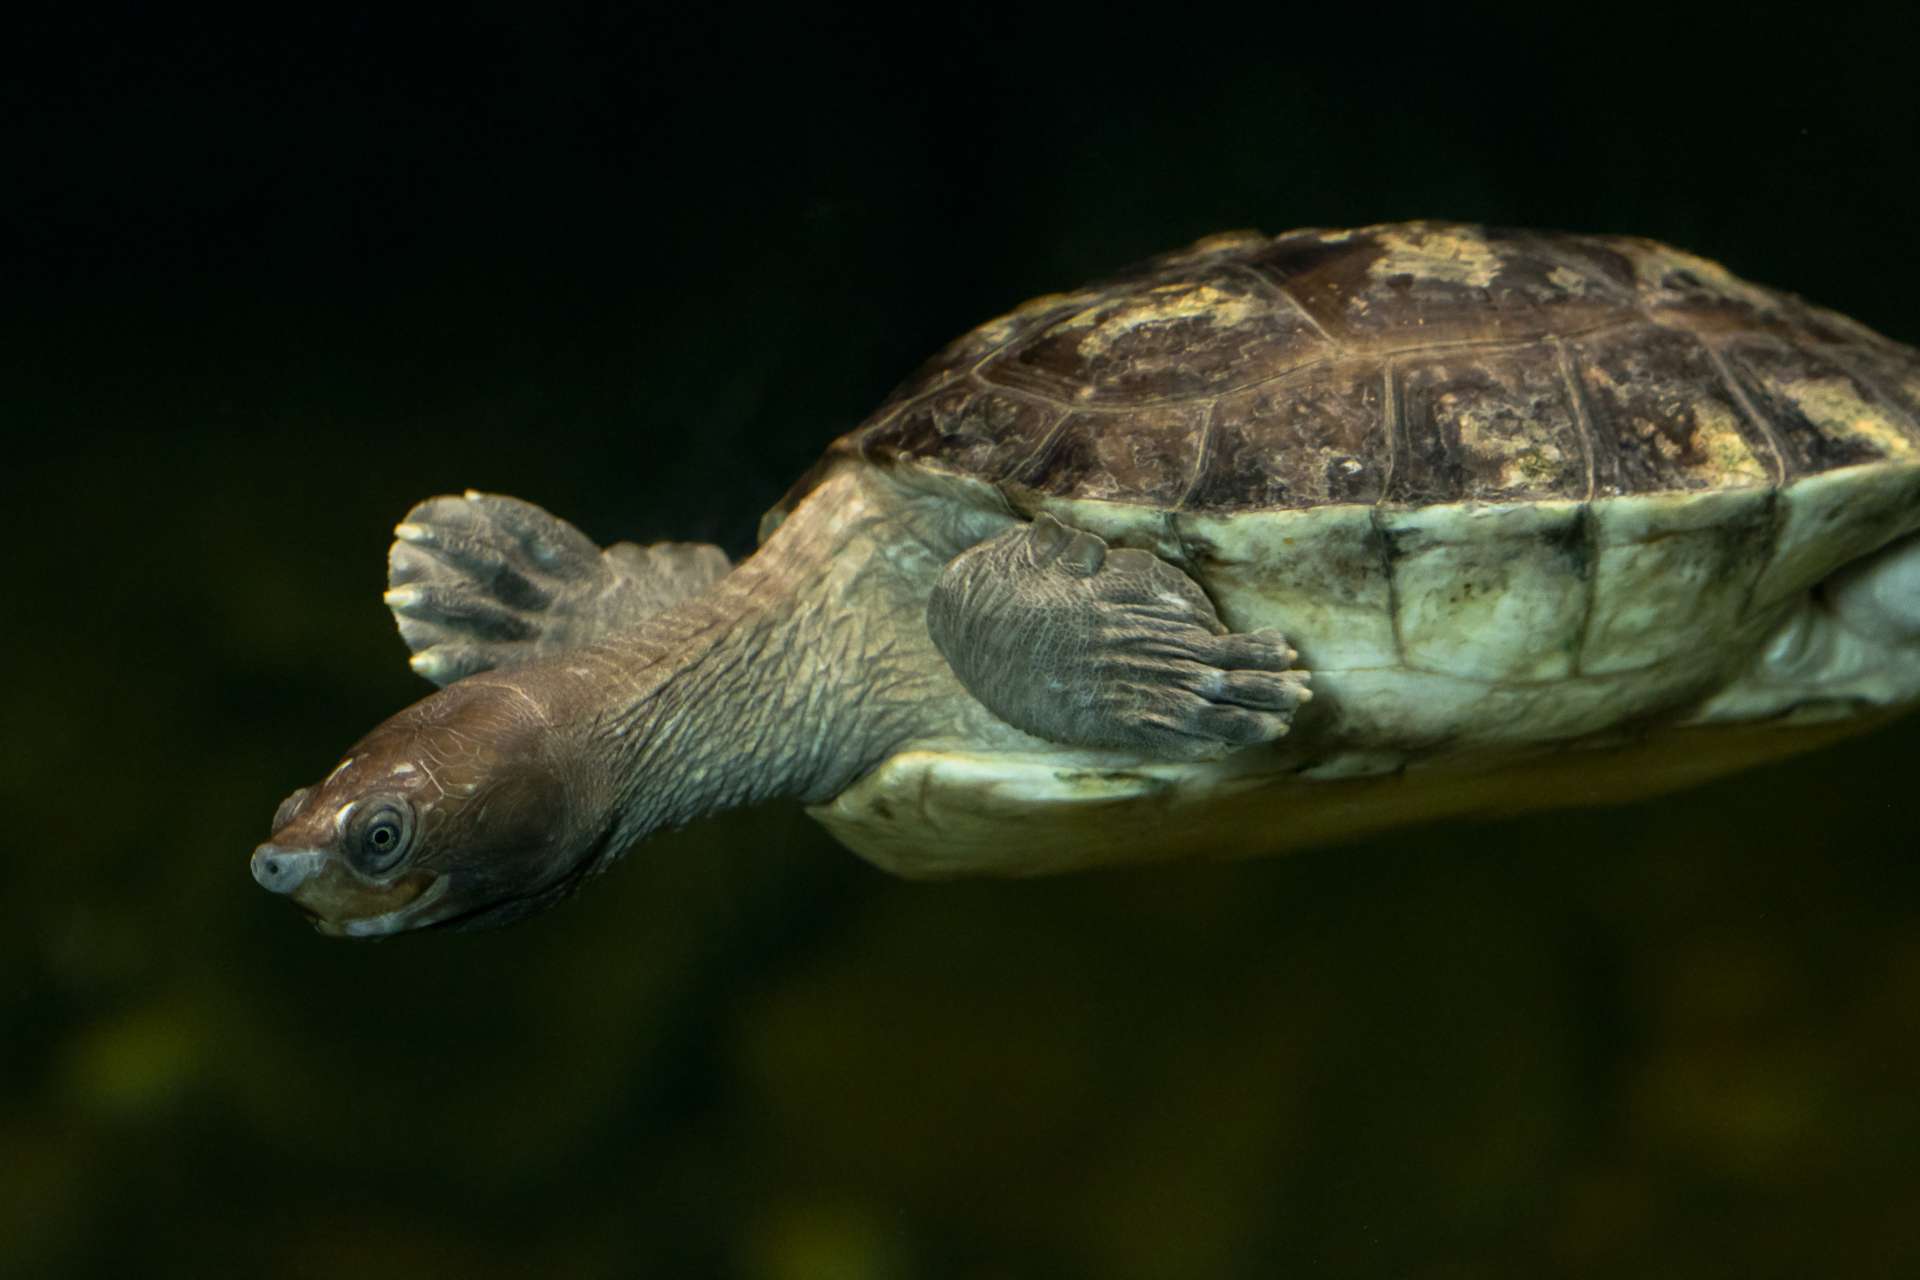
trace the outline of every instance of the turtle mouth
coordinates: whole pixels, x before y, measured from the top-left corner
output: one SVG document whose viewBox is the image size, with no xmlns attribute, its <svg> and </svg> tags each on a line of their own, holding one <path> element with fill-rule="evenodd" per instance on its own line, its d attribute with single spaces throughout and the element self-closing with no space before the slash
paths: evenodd
<svg viewBox="0 0 1920 1280">
<path fill-rule="evenodd" d="M 454 912 L 445 900 L 453 886 L 449 875 L 419 869 L 386 885 L 371 883 L 344 867 L 337 858 L 317 849 L 289 850 L 265 846 L 255 859 L 255 878 L 286 897 L 305 914 L 318 932 L 329 937 L 374 938 L 428 925 Z"/>
<path fill-rule="evenodd" d="M 451 877 L 438 875 L 404 905 L 377 915 L 333 920 L 310 909 L 316 930 L 327 936 L 357 938 L 377 938 L 437 923 L 432 913 L 451 888 Z"/>
</svg>

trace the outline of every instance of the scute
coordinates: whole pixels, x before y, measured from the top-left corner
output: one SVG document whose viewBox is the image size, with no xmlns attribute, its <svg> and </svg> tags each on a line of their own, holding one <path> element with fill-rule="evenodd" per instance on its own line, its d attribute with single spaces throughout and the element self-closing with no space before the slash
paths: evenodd
<svg viewBox="0 0 1920 1280">
<path fill-rule="evenodd" d="M 1380 522 L 1387 545 L 1401 664 L 1414 671 L 1497 683 L 1522 684 L 1563 680 L 1575 672 L 1590 605 L 1590 549 L 1583 506 L 1555 501 L 1518 504 L 1439 505 L 1384 512 Z"/>
<path fill-rule="evenodd" d="M 1579 670 L 1592 675 L 1617 675 L 1661 666 L 1679 667 L 1707 640 L 1739 636 L 1756 607 L 1754 587 L 1773 552 L 1779 503 L 1773 490 L 1747 487 L 1680 497 L 1666 495 L 1615 499 L 1592 504 L 1592 603 L 1580 642 Z M 1763 615 L 1770 602 L 1757 602 Z"/>
<path fill-rule="evenodd" d="M 872 456 L 884 460 L 937 462 L 939 469 L 998 482 L 1012 478 L 1033 457 L 1035 442 L 1050 439 L 1068 412 L 1064 408 L 994 390 L 957 386 L 919 399 L 902 412 L 886 436 L 872 443 Z"/>
<path fill-rule="evenodd" d="M 1784 476 L 1779 453 L 1764 423 L 1744 409 L 1738 391 L 1721 375 L 1714 353 L 1692 333 L 1660 328 L 1627 328 L 1590 336 L 1574 344 L 1579 378 L 1577 389 L 1591 423 L 1595 495 L 1696 491 L 1772 484 Z"/>
<path fill-rule="evenodd" d="M 1398 398 L 1405 437 L 1386 495 L 1390 501 L 1415 505 L 1462 496 L 1494 502 L 1548 495 L 1581 496 L 1590 488 L 1591 452 L 1581 428 L 1579 409 L 1560 362 L 1529 348 L 1487 351 L 1445 349 L 1408 358 L 1398 372 Z"/>
<path fill-rule="evenodd" d="M 1555 236 L 1438 222 L 1389 225 L 1344 232 L 1293 232 L 1252 253 L 1252 266 L 1308 310 L 1331 336 L 1348 348 L 1385 352 L 1457 342 L 1531 342 L 1615 322 L 1633 305 L 1634 295 L 1585 262 L 1553 252 Z"/>
<path fill-rule="evenodd" d="M 1326 504 L 1374 503 L 1383 496 L 1392 455 L 1382 415 L 1384 387 L 1372 362 L 1352 361 L 1322 370 L 1314 379 L 1269 382 L 1220 399 L 1213 407 L 1201 463 L 1180 506 L 1197 511 L 1314 507 Z"/>
<path fill-rule="evenodd" d="M 1093 305 L 996 354 L 980 368 L 986 383 L 1024 388 L 1046 396 L 1098 406 L 1142 404 L 1215 395 L 1282 374 L 1332 353 L 1332 346 L 1305 314 L 1277 304 L 1272 291 L 1252 272 L 1228 269 L 1109 294 Z"/>
<path fill-rule="evenodd" d="M 1012 480 L 1019 489 L 1040 495 L 1126 502 L 1167 509 L 1177 506 L 1199 461 L 1206 436 L 1207 419 L 1204 405 L 1176 403 L 1143 406 L 1125 413 L 1082 411 L 1069 413 L 1039 451 Z"/>
<path fill-rule="evenodd" d="M 1776 486 L 1836 468 L 1920 458 L 1920 355 L 1845 318 L 1738 279 L 1716 264 L 1648 240 L 1426 222 L 1280 234 L 1232 233 L 1150 261 L 1075 293 L 1040 298 L 959 338 L 912 377 L 868 422 L 835 444 L 831 455 L 986 481 L 1009 495 L 1141 504 L 1162 512 L 1216 515 L 1350 503 L 1513 502 Z M 817 468 L 781 504 L 786 510 L 818 480 Z"/>
<path fill-rule="evenodd" d="M 1734 382 L 1772 430 L 1789 473 L 1812 474 L 1863 463 L 1917 460 L 1920 450 L 1910 431 L 1911 417 L 1845 364 L 1846 354 L 1796 346 L 1765 332 L 1732 337 L 1723 352 Z"/>
</svg>

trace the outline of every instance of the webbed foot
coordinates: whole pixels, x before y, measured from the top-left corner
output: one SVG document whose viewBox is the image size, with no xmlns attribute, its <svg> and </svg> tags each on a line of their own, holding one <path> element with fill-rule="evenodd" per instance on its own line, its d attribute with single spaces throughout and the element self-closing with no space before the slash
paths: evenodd
<svg viewBox="0 0 1920 1280">
<path fill-rule="evenodd" d="M 929 625 L 935 642 L 967 689 L 997 715 L 1027 732 L 1066 744 L 1134 749 L 1169 758 L 1201 758 L 1275 739 L 1287 733 L 1298 706 L 1311 698 L 1308 673 L 1291 667 L 1297 655 L 1276 630 L 1229 633 L 1199 585 L 1171 564 L 1139 549 L 1110 550 L 1103 541 L 1045 516 L 967 550 L 948 565 L 929 603 Z"/>
<path fill-rule="evenodd" d="M 514 498 L 470 491 L 461 497 L 436 497 L 416 505 L 397 527 L 389 558 L 389 588 L 384 599 L 394 613 L 415 670 L 440 686 L 480 671 L 518 664 L 552 652 L 601 639 L 697 593 L 727 573 L 730 564 L 718 546 L 692 543 L 616 544 L 603 551 L 576 528 L 533 504 Z"/>
</svg>

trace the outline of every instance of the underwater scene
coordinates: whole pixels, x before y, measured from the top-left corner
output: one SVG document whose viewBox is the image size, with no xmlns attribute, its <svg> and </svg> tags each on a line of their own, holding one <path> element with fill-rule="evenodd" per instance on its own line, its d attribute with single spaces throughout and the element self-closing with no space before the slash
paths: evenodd
<svg viewBox="0 0 1920 1280">
<path fill-rule="evenodd" d="M 595 8 L 429 22 L 322 12 L 206 30 L 156 18 L 42 24 L 4 77 L 21 130 L 0 308 L 0 504 L 10 529 L 0 643 L 10 677 L 0 726 L 0 1276 L 515 1276 L 901 1279 L 1900 1275 L 1920 1273 L 1920 876 L 1913 815 L 1920 721 L 1900 718 L 1833 745 L 1652 799 L 1384 828 L 1359 819 L 1280 857 L 1200 859 L 1027 878 L 899 879 L 846 849 L 792 799 L 753 805 L 649 838 L 554 908 L 495 930 L 326 938 L 248 866 L 289 792 L 322 779 L 367 730 L 429 692 L 382 601 L 393 528 L 421 499 L 476 489 L 536 501 L 600 542 L 682 540 L 750 554 L 763 513 L 929 356 L 980 322 L 1212 233 L 1438 218 L 1657 237 L 1911 343 L 1920 339 L 1920 274 L 1909 240 L 1920 107 L 1853 27 L 1801 31 L 1808 77 L 1737 114 L 1705 83 L 1626 101 L 1596 93 L 1621 49 L 1499 7 L 1473 7 L 1476 49 L 1437 16 L 1357 54 L 1341 22 L 1292 19 L 1278 42 L 1209 37 L 1202 71 L 1163 30 L 1060 15 L 961 14 L 935 43 L 901 15 L 661 13 Z M 1662 27 L 1672 66 L 1723 48 Z"/>
</svg>

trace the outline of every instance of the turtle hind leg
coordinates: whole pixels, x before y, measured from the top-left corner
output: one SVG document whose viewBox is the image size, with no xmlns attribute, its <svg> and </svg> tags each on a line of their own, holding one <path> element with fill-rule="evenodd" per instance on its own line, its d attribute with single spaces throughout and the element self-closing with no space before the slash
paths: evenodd
<svg viewBox="0 0 1920 1280">
<path fill-rule="evenodd" d="M 949 563 L 930 599 L 927 617 L 932 638 L 964 686 L 996 715 L 1026 732 L 1064 744 L 1135 750 L 1165 759 L 1203 758 L 1276 739 L 1289 731 L 1296 708 L 1311 697 L 1307 673 L 1291 666 L 1297 655 L 1278 632 L 1228 633 L 1199 585 L 1173 565 L 1139 549 L 1109 550 L 1099 537 L 1069 529 L 1043 513 L 1036 520 L 974 546 Z"/>
<path fill-rule="evenodd" d="M 440 686 L 480 671 L 511 666 L 599 639 L 636 624 L 702 591 L 729 571 L 727 557 L 716 545 L 686 543 L 616 544 L 603 551 L 578 529 L 533 504 L 514 498 L 468 491 L 463 497 L 436 497 L 416 505 L 397 527 L 389 556 L 389 588 L 385 598 L 413 655 L 413 669 Z"/>
</svg>

